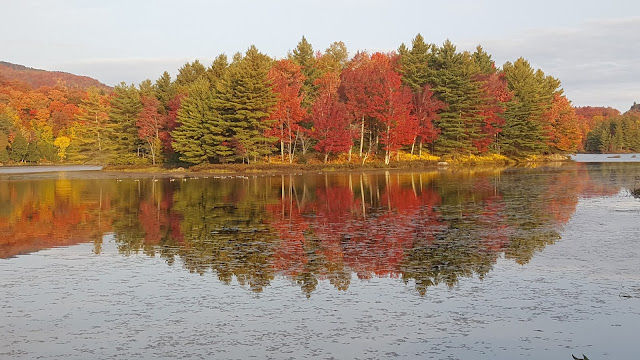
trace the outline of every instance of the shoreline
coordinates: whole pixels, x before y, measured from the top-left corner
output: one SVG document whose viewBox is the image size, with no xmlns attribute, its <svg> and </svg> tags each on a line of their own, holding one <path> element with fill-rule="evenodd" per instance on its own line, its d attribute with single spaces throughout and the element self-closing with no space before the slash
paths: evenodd
<svg viewBox="0 0 640 360">
<path fill-rule="evenodd" d="M 55 172 L 77 172 L 98 171 L 103 173 L 124 174 L 135 175 L 140 174 L 166 176 L 213 175 L 285 175 L 297 173 L 320 172 L 364 172 L 416 170 L 435 171 L 449 169 L 453 170 L 474 169 L 490 169 L 537 165 L 558 162 L 574 162 L 568 155 L 554 155 L 552 156 L 538 157 L 527 159 L 511 159 L 504 157 L 464 157 L 460 162 L 453 158 L 446 161 L 420 160 L 392 162 L 388 165 L 381 162 L 371 162 L 363 164 L 355 163 L 316 163 L 308 164 L 292 163 L 224 164 L 205 164 L 188 167 L 155 165 L 105 165 L 73 164 L 0 165 L 0 175 L 25 174 Z"/>
</svg>

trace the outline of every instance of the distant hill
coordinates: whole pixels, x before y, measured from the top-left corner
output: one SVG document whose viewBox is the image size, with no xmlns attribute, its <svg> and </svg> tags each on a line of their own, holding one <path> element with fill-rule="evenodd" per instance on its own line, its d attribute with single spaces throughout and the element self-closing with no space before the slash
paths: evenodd
<svg viewBox="0 0 640 360">
<path fill-rule="evenodd" d="M 24 66 L 0 61 L 0 80 L 9 81 L 17 81 L 28 85 L 34 89 L 44 86 L 52 86 L 56 84 L 58 80 L 62 80 L 68 88 L 75 88 L 86 89 L 93 86 L 103 89 L 110 89 L 110 87 L 90 77 L 76 75 L 64 72 L 54 71 L 49 71 L 31 68 Z"/>
</svg>

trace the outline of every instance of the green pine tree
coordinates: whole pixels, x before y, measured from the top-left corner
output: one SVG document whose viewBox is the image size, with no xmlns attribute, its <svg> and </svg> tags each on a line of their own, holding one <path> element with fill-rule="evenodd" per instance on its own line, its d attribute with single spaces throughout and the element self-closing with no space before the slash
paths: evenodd
<svg viewBox="0 0 640 360">
<path fill-rule="evenodd" d="M 429 68 L 429 62 L 431 55 L 430 50 L 432 45 L 426 44 L 422 35 L 418 34 L 412 41 L 412 46 L 410 51 L 403 43 L 398 50 L 400 57 L 401 72 L 403 81 L 403 83 L 411 88 L 414 93 L 422 90 L 424 86 L 428 83 L 433 74 L 432 73 Z"/>
<path fill-rule="evenodd" d="M 229 144 L 233 148 L 236 159 L 243 162 L 255 161 L 258 157 L 267 155 L 272 152 L 274 139 L 266 136 L 265 132 L 270 126 L 268 119 L 273 107 L 276 103 L 276 97 L 269 82 L 268 73 L 273 60 L 259 52 L 255 46 L 251 46 L 243 58 L 234 57 L 234 61 L 229 68 L 227 75 L 217 85 L 215 108 L 219 111 L 224 123 L 228 125 Z"/>
<path fill-rule="evenodd" d="M 432 65 L 428 82 L 432 85 L 432 90 L 439 99 L 449 105 L 446 109 L 440 112 L 439 117 L 434 123 L 440 131 L 440 135 L 434 143 L 434 151 L 439 154 L 456 154 L 475 153 L 476 149 L 473 145 L 473 140 L 480 136 L 482 120 L 477 114 L 482 96 L 481 83 L 475 79 L 477 71 L 469 52 L 459 53 L 451 42 L 447 40 L 442 47 L 432 47 L 431 60 Z"/>
<path fill-rule="evenodd" d="M 11 150 L 10 148 L 9 156 L 12 161 L 17 163 L 21 163 L 26 161 L 29 154 L 29 144 L 26 138 L 22 134 L 22 133 L 18 131 L 11 145 Z"/>
<path fill-rule="evenodd" d="M 214 106 L 215 102 L 214 94 L 207 79 L 202 77 L 190 86 L 188 96 L 183 99 L 177 116 L 179 125 L 172 133 L 174 150 L 180 154 L 180 160 L 194 164 L 208 163 L 223 161 L 233 153 L 226 144 L 228 128 L 218 111 Z"/>
<path fill-rule="evenodd" d="M 505 123 L 498 142 L 501 152 L 507 155 L 521 157 L 544 153 L 550 149 L 546 144 L 547 137 L 545 133 L 543 118 L 544 113 L 551 105 L 555 92 L 561 92 L 558 88 L 560 84 L 558 80 L 549 76 L 545 76 L 541 70 L 534 71 L 529 62 L 521 57 L 513 63 L 507 62 L 503 67 L 509 88 L 515 96 L 507 104 L 507 108 L 504 114 Z"/>
<path fill-rule="evenodd" d="M 478 45 L 475 52 L 471 56 L 473 61 L 477 68 L 479 73 L 487 75 L 492 74 L 496 74 L 497 70 L 491 57 L 482 47 L 483 46 Z"/>
<path fill-rule="evenodd" d="M 165 110 L 162 113 L 166 113 L 169 109 L 168 105 L 169 101 L 175 97 L 177 93 L 176 85 L 172 82 L 170 74 L 166 70 L 159 79 L 157 79 L 155 84 L 156 96 Z"/>
<path fill-rule="evenodd" d="M 317 60 L 312 45 L 303 36 L 295 49 L 289 54 L 289 58 L 292 62 L 301 67 L 301 71 L 305 78 L 302 89 L 304 97 L 303 98 L 302 105 L 308 112 L 316 99 L 317 86 L 313 83 L 319 78 L 320 74 L 316 65 Z"/>
<path fill-rule="evenodd" d="M 196 60 L 192 63 L 185 63 L 185 65 L 178 70 L 178 74 L 175 83 L 178 89 L 178 92 L 183 93 L 187 91 L 187 88 L 202 76 L 204 76 L 206 72 L 205 66 L 200 63 L 199 60 Z"/>
<path fill-rule="evenodd" d="M 109 162 L 121 164 L 133 164 L 138 163 L 143 155 L 142 152 L 145 146 L 144 142 L 139 138 L 136 124 L 138 115 L 142 108 L 142 104 L 140 98 L 140 91 L 133 85 L 128 85 L 123 82 L 114 87 L 114 93 L 111 99 L 111 107 L 109 113 L 109 120 L 113 127 L 111 135 L 111 146 L 110 150 L 112 158 Z"/>
<path fill-rule="evenodd" d="M 206 70 L 206 74 L 210 84 L 211 84 L 212 88 L 224 77 L 229 66 L 228 60 L 226 54 L 221 54 L 215 58 L 211 66 Z"/>
<path fill-rule="evenodd" d="M 140 83 L 138 87 L 139 91 L 139 96 L 152 97 L 156 97 L 156 88 L 155 86 L 150 79 L 146 79 Z"/>
</svg>

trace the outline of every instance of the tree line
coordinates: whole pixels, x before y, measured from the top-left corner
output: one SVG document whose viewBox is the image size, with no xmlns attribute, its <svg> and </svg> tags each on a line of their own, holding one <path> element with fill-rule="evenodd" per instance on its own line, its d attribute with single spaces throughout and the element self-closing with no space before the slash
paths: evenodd
<svg viewBox="0 0 640 360">
<path fill-rule="evenodd" d="M 345 161 L 424 159 L 427 155 L 446 156 L 496 154 L 519 158 L 534 155 L 584 151 L 587 135 L 595 126 L 592 120 L 578 114 L 564 94 L 559 80 L 534 67 L 524 58 L 498 66 L 480 45 L 474 52 L 459 51 L 450 40 L 441 45 L 428 44 L 419 33 L 408 46 L 402 43 L 396 52 L 385 53 L 360 51 L 350 58 L 344 42 L 334 42 L 323 52 L 316 51 L 304 37 L 285 59 L 272 59 L 252 46 L 244 53 L 237 53 L 229 60 L 226 55 L 219 55 L 208 68 L 197 60 L 181 67 L 174 80 L 166 71 L 154 82 L 146 80 L 138 85 L 121 83 L 109 91 L 93 87 L 83 90 L 67 88 L 64 83 L 32 89 L 25 84 L 0 78 L 0 162 L 66 161 L 111 164 L 182 163 L 193 164 L 273 162 L 304 162 L 310 159 Z"/>
<path fill-rule="evenodd" d="M 617 113 L 602 118 L 586 136 L 585 151 L 593 153 L 621 153 L 640 152 L 640 105 L 634 103 L 630 110 L 623 114 Z"/>
</svg>

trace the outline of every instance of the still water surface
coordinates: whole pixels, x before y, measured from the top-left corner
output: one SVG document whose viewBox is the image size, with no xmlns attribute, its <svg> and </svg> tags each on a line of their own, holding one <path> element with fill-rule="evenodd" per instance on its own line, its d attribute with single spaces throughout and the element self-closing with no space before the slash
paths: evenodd
<svg viewBox="0 0 640 360">
<path fill-rule="evenodd" d="M 603 164 L 594 163 L 523 169 L 424 172 L 320 173 L 272 176 L 175 178 L 127 177 L 103 172 L 0 176 L 0 358 L 140 359 L 213 358 L 300 358 L 571 359 L 571 354 L 586 354 L 590 359 L 635 358 L 640 350 L 637 340 L 640 326 L 640 164 Z"/>
</svg>

